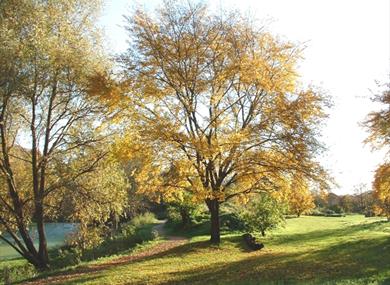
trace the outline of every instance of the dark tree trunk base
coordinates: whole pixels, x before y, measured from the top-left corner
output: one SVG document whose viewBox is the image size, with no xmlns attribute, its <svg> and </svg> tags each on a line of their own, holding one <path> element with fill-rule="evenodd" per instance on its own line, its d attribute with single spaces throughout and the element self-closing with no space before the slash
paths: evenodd
<svg viewBox="0 0 390 285">
<path fill-rule="evenodd" d="M 219 244 L 220 242 L 220 229 L 219 208 L 219 201 L 215 199 L 213 200 L 207 200 L 206 203 L 209 209 L 211 217 L 210 236 L 210 242 L 214 244 Z"/>
</svg>

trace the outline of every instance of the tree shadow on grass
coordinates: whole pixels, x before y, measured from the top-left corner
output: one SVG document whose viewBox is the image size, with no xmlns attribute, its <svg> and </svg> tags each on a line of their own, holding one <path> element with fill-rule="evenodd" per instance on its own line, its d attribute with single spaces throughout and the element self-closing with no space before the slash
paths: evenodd
<svg viewBox="0 0 390 285">
<path fill-rule="evenodd" d="M 219 247 L 211 245 L 208 241 L 204 241 L 193 243 L 188 243 L 182 244 L 184 241 L 171 240 L 173 241 L 168 241 L 162 242 L 142 252 L 131 255 L 120 257 L 106 263 L 88 264 L 90 265 L 82 265 L 66 271 L 48 273 L 43 276 L 39 276 L 30 280 L 28 284 L 73 284 L 73 282 L 86 282 L 84 278 L 93 279 L 99 278 L 98 274 L 103 271 L 119 266 L 124 266 L 159 258 L 182 257 L 193 252 L 201 250 L 212 250 Z M 153 253 L 153 249 L 165 244 L 169 244 L 174 245 L 155 251 L 158 253 Z M 96 277 L 90 277 L 91 274 Z M 147 253 L 150 250 L 150 254 Z M 146 255 L 143 255 L 146 251 Z"/>
<path fill-rule="evenodd" d="M 284 284 L 323 284 L 327 282 L 331 283 L 345 280 L 353 282 L 360 278 L 368 282 L 371 276 L 384 276 L 390 272 L 390 265 L 385 261 L 390 259 L 390 239 L 381 237 L 377 239 L 346 242 L 317 251 L 286 253 L 262 252 L 258 254 L 253 254 L 242 260 L 233 262 L 219 262 L 189 270 L 159 273 L 154 276 L 157 280 L 169 280 L 162 284 Z M 187 254 L 205 250 L 214 251 L 218 254 L 218 248 L 209 248 L 209 242 L 199 242 L 180 246 L 165 252 L 126 264 L 129 265 L 147 260 L 163 257 L 181 257 Z M 80 278 L 73 280 L 74 284 L 90 280 L 91 276 L 83 276 Z M 97 275 L 94 280 L 98 282 L 105 275 Z M 132 282 L 127 284 L 144 284 L 145 282 L 138 281 Z M 385 282 L 385 276 L 381 281 Z"/>
<path fill-rule="evenodd" d="M 236 280 L 229 277 L 233 275 L 245 277 L 253 266 L 261 264 L 269 264 L 269 268 L 274 270 L 272 272 L 276 271 L 279 266 L 287 260 L 298 257 L 298 253 L 290 254 L 277 254 L 265 253 L 259 259 L 249 258 L 242 262 L 231 262 L 215 263 L 206 268 L 205 266 L 191 270 L 159 273 L 153 276 L 153 279 L 162 280 L 170 280 L 159 284 L 224 284 L 231 280 Z M 185 252 L 194 252 L 194 249 L 188 249 L 185 245 L 171 252 L 167 252 L 167 255 L 160 255 L 153 256 L 127 264 L 126 266 L 151 259 L 162 257 L 166 258 L 168 256 L 179 257 L 183 255 L 182 249 Z M 106 277 L 102 274 L 95 275 L 95 279 L 91 279 L 91 276 L 82 276 L 79 278 L 72 280 L 72 283 L 65 283 L 68 284 L 78 284 L 93 280 L 93 281 L 104 285 L 103 279 Z M 138 281 L 126 280 L 126 284 L 147 284 L 146 280 Z M 215 247 L 213 250 L 218 250 Z"/>
<path fill-rule="evenodd" d="M 327 282 L 334 283 L 332 282 L 350 280 L 352 285 L 358 279 L 364 279 L 363 284 L 367 284 L 372 276 L 383 276 L 382 282 L 385 282 L 385 278 L 386 274 L 390 273 L 390 265 L 387 260 L 390 260 L 390 241 L 384 238 L 367 241 L 358 241 L 348 242 L 329 247 L 325 249 L 306 253 L 282 254 L 276 255 L 268 253 L 249 257 L 241 261 L 235 262 L 223 262 L 215 264 L 211 267 L 206 269 L 184 271 L 172 273 L 173 282 L 171 281 L 161 284 L 281 284 L 323 284 Z"/>
<path fill-rule="evenodd" d="M 178 270 L 160 273 L 155 273 L 153 279 L 170 281 L 162 284 L 269 284 L 293 284 L 297 283 L 312 284 L 331 282 L 335 280 L 346 280 L 360 278 L 366 278 L 382 274 L 390 273 L 390 263 L 385 261 L 390 259 L 390 238 L 383 236 L 377 238 L 370 239 L 346 241 L 320 249 L 306 249 L 306 251 L 297 251 L 285 253 L 281 252 L 262 251 L 254 254 L 248 253 L 248 257 L 238 261 L 226 261 L 207 264 L 210 260 L 190 270 Z M 166 250 L 135 259 L 129 259 L 119 263 L 105 265 L 96 270 L 80 267 L 70 274 L 70 278 L 66 280 L 66 284 L 77 284 L 82 282 L 91 281 L 99 282 L 100 278 L 106 278 L 103 271 L 111 269 L 115 266 L 128 266 L 154 259 L 183 258 L 190 254 L 199 254 L 199 258 L 202 258 L 202 252 L 219 254 L 226 246 L 238 249 L 242 252 L 248 252 L 240 236 L 224 237 L 222 246 L 213 246 L 207 241 L 192 242 L 175 246 Z M 280 237 L 271 244 L 285 243 L 294 244 L 298 247 L 306 242 L 313 242 L 328 237 L 353 235 L 362 230 L 362 225 L 353 225 L 343 229 L 332 229 L 301 234 L 296 234 L 286 238 Z M 367 225 L 363 225 L 365 230 L 376 229 L 380 224 L 374 223 Z M 145 284 L 145 282 L 129 280 L 128 284 Z"/>
</svg>

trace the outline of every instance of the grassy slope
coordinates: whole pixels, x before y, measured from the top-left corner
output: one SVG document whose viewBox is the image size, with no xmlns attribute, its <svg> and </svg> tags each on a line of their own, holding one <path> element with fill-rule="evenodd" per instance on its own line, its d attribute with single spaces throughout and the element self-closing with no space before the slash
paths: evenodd
<svg viewBox="0 0 390 285">
<path fill-rule="evenodd" d="M 68 284 L 228 284 L 279 284 L 366 284 L 372 281 L 376 284 L 390 284 L 390 224 L 375 218 L 365 218 L 361 216 L 349 216 L 344 218 L 306 217 L 288 220 L 286 227 L 261 240 L 265 243 L 266 248 L 258 252 L 248 252 L 242 244 L 238 234 L 224 235 L 222 244 L 218 247 L 211 247 L 207 241 L 207 236 L 197 236 L 189 243 L 161 254 L 126 264 L 112 267 L 94 274 L 84 275 Z"/>
<path fill-rule="evenodd" d="M 150 234 L 156 225 L 161 224 L 152 216 L 148 217 L 138 217 L 133 220 L 137 223 L 137 229 L 135 234 L 127 238 L 127 242 L 119 244 L 111 240 L 108 244 L 104 243 L 99 246 L 92 251 L 85 253 L 84 259 L 87 260 L 94 258 L 93 262 L 87 261 L 83 261 L 77 265 L 69 265 L 69 263 L 63 262 L 58 263 L 59 260 L 51 259 L 52 263 L 52 269 L 46 272 L 39 274 L 32 265 L 28 263 L 25 259 L 18 257 L 11 259 L 0 259 L 0 285 L 4 283 L 4 272 L 5 268 L 8 268 L 8 274 L 13 283 L 21 282 L 35 277 L 42 278 L 48 276 L 62 274 L 60 273 L 73 270 L 76 268 L 89 265 L 90 264 L 109 261 L 141 251 L 153 244 L 159 242 L 159 240 L 153 241 L 145 241 L 150 238 Z M 56 255 L 58 246 L 63 244 L 64 239 L 61 231 L 63 227 L 59 227 L 60 232 L 56 233 L 50 230 L 49 226 L 50 241 L 48 246 L 53 245 L 49 252 L 49 255 Z M 139 239 L 143 240 L 141 245 Z"/>
</svg>

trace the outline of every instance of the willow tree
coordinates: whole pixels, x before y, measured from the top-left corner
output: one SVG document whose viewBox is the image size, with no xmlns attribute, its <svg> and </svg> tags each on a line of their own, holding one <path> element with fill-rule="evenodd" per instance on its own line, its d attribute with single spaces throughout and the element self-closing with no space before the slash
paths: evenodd
<svg viewBox="0 0 390 285">
<path fill-rule="evenodd" d="M 297 81 L 296 63 L 300 58 L 300 50 L 291 43 L 280 41 L 264 30 L 257 28 L 247 19 L 236 13 L 217 15 L 210 13 L 206 6 L 169 1 L 152 16 L 139 9 L 128 19 L 129 49 L 121 58 L 128 97 L 132 99 L 137 111 L 135 117 L 138 123 L 132 126 L 132 131 L 141 138 L 136 149 L 144 159 L 149 156 L 151 165 L 139 178 L 146 194 L 157 191 L 168 196 L 175 192 L 190 191 L 195 202 L 205 202 L 211 215 L 211 242 L 220 242 L 219 208 L 220 204 L 235 197 L 245 197 L 247 193 L 278 190 L 278 182 L 298 173 L 308 179 L 319 181 L 324 173 L 314 157 L 321 147 L 316 138 L 318 126 L 325 115 L 323 110 L 326 101 L 322 95 L 311 89 L 301 90 Z M 166 173 L 174 167 L 174 173 L 169 180 L 158 175 L 158 170 Z"/>
<path fill-rule="evenodd" d="M 57 193 L 72 184 L 78 183 L 84 176 L 93 172 L 105 156 L 106 151 L 101 145 L 108 133 L 99 129 L 104 119 L 105 106 L 94 100 L 88 93 L 91 78 L 104 71 L 106 67 L 99 43 L 99 33 L 94 24 L 99 7 L 99 1 L 73 0 L 43 1 L 12 0 L 0 1 L 0 175 L 0 224 L 0 238 L 11 246 L 31 263 L 41 270 L 47 268 L 49 264 L 44 222 L 58 205 Z M 34 242 L 28 227 L 31 222 L 36 222 L 38 237 L 38 247 Z M 89 207 L 88 199 L 93 199 L 93 194 L 83 197 L 84 207 Z M 111 198 L 115 198 L 115 191 L 111 190 Z M 109 203 L 100 205 L 108 207 Z"/>
</svg>

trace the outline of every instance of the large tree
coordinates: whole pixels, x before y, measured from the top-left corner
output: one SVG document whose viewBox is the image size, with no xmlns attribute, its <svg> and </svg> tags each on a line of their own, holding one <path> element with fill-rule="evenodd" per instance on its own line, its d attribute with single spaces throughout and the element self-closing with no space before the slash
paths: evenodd
<svg viewBox="0 0 390 285">
<path fill-rule="evenodd" d="M 0 187 L 0 238 L 5 241 L 37 268 L 44 269 L 48 267 L 47 241 L 44 226 L 45 219 L 53 212 L 60 198 L 57 194 L 79 183 L 83 176 L 94 171 L 105 156 L 106 150 L 101 145 L 108 133 L 99 129 L 104 119 L 105 106 L 101 104 L 89 96 L 90 80 L 98 73 L 102 73 L 106 68 L 99 42 L 99 32 L 94 24 L 99 7 L 99 1 L 73 0 L 43 1 L 13 0 L 0 1 L 0 173 L 0 178 L 3 183 Z M 35 221 L 38 233 L 38 245 L 37 247 L 27 227 Z M 93 199 L 92 195 L 82 197 L 86 208 L 88 199 Z"/>
<path fill-rule="evenodd" d="M 370 134 L 366 141 L 372 145 L 374 149 L 385 148 L 388 152 L 390 144 L 390 84 L 387 84 L 383 92 L 373 98 L 373 101 L 381 103 L 385 107 L 377 111 L 371 112 L 364 123 L 365 127 L 369 130 Z M 388 160 L 388 157 L 385 157 L 385 162 L 376 169 L 373 185 L 373 192 L 374 196 L 377 200 L 377 208 L 379 213 L 386 215 L 390 222 L 390 181 L 389 177 L 390 173 L 390 168 Z"/>
<path fill-rule="evenodd" d="M 251 21 L 236 13 L 217 15 L 210 14 L 205 5 L 167 1 L 154 17 L 138 9 L 128 20 L 129 49 L 121 58 L 128 95 L 137 111 L 134 115 L 138 122 L 132 126 L 132 132 L 140 139 L 134 151 L 140 153 L 139 157 L 149 157 L 152 166 L 139 175 L 145 194 L 157 191 L 166 195 L 179 191 L 190 191 L 194 200 L 205 202 L 211 214 L 211 242 L 220 242 L 219 205 L 232 198 L 254 192 L 278 190 L 278 182 L 298 173 L 309 180 L 318 181 L 324 178 L 324 173 L 314 158 L 321 147 L 316 138 L 321 120 L 325 117 L 323 109 L 326 101 L 322 95 L 311 89 L 301 90 L 297 81 L 296 64 L 300 57 L 300 49 L 290 43 L 278 40 L 264 29 L 258 29 Z M 176 175 L 169 180 L 162 179 L 158 173 L 174 166 Z"/>
<path fill-rule="evenodd" d="M 376 200 L 376 204 L 374 209 L 377 214 L 383 215 L 387 217 L 388 221 L 390 221 L 390 163 L 385 163 L 380 165 L 376 171 L 373 183 L 373 189 L 374 187 L 373 195 Z"/>
</svg>

